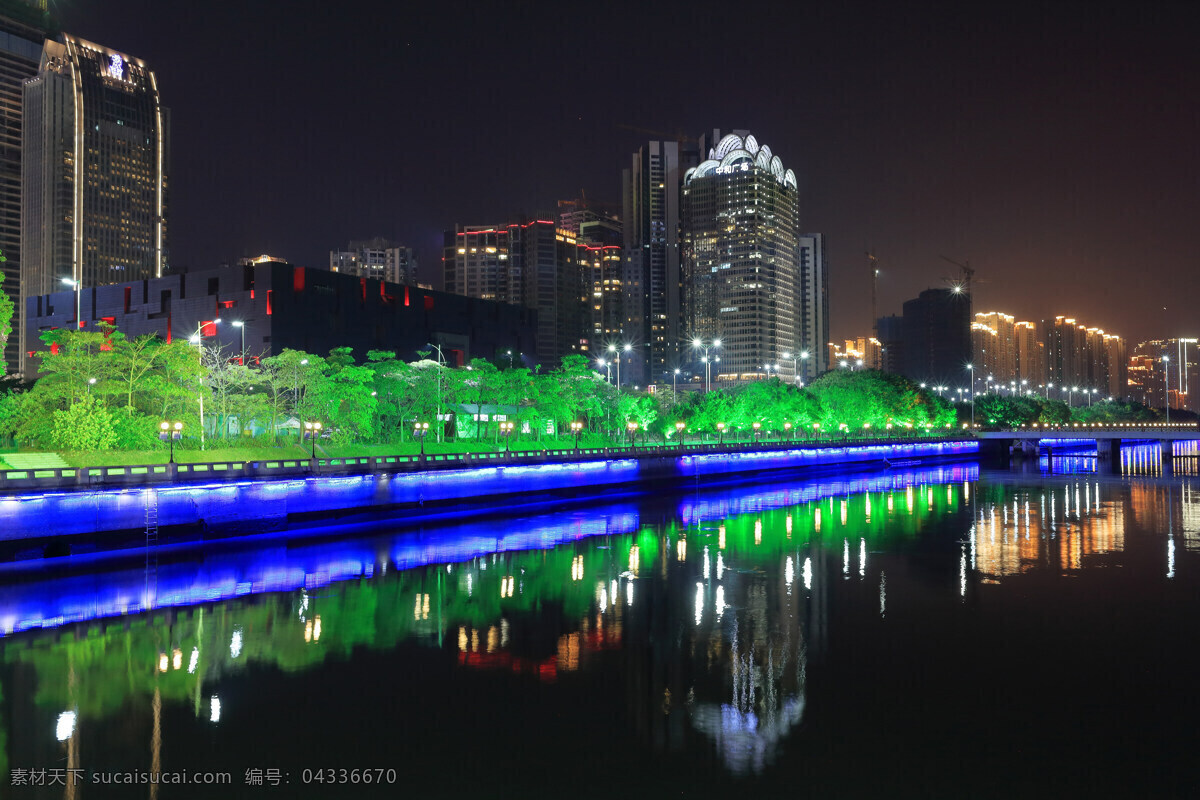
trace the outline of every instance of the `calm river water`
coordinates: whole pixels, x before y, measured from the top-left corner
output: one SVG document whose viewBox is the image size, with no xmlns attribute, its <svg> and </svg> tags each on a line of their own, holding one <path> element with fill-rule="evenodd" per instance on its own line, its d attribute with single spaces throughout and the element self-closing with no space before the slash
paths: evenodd
<svg viewBox="0 0 1200 800">
<path fill-rule="evenodd" d="M 965 463 L 932 469 L 697 488 L 668 495 L 630 496 L 407 531 L 353 531 L 338 539 L 242 543 L 190 556 L 0 572 L 0 794 L 12 798 L 711 797 L 763 790 L 812 797 L 973 797 L 1194 796 L 1199 767 L 1200 482 L 1190 461 L 1165 478 L 1151 454 L 1128 453 L 1126 477 L 1100 476 L 1086 458 L 993 473 Z M 190 785 L 148 784 L 151 772 L 185 773 Z"/>
</svg>

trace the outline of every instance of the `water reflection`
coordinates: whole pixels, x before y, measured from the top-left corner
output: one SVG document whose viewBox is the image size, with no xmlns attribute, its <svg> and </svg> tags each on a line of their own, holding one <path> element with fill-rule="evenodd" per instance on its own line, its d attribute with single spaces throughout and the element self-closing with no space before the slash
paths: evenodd
<svg viewBox="0 0 1200 800">
<path fill-rule="evenodd" d="M 1086 570 L 1128 564 L 1132 530 L 1162 532 L 1148 547 L 1162 581 L 1189 575 L 1184 556 L 1200 549 L 1200 495 L 1193 479 L 1116 479 L 1083 474 L 1049 478 L 979 476 L 973 466 L 715 490 L 500 522 L 491 521 L 343 542 L 229 551 L 193 561 L 158 564 L 150 581 L 145 569 L 120 569 L 92 575 L 35 575 L 0 588 L 0 692 L 6 700 L 0 728 L 31 732 L 1 747 L 4 764 L 84 763 L 98 770 L 102 741 L 118 739 L 128 760 L 162 759 L 163 741 L 182 734 L 177 711 L 212 729 L 219 747 L 221 726 L 256 718 L 256 697 L 236 688 L 268 669 L 291 676 L 353 662 L 367 652 L 386 657 L 404 644 L 447 654 L 446 669 L 506 681 L 513 694 L 569 688 L 588 675 L 622 675 L 611 702 L 641 745 L 665 752 L 712 753 L 729 775 L 763 774 L 778 766 L 822 688 L 813 676 L 835 647 L 830 630 L 841 623 L 843 643 L 911 624 L 913 603 L 925 598 L 946 609 L 967 609 L 985 593 L 1035 575 L 1074 576 Z M 408 665 L 391 661 L 398 681 Z"/>
</svg>

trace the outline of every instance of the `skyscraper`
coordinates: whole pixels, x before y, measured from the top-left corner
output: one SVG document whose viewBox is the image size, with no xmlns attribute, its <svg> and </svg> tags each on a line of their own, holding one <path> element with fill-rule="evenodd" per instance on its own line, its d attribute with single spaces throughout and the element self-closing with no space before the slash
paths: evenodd
<svg viewBox="0 0 1200 800">
<path fill-rule="evenodd" d="M 416 285 L 417 264 L 411 248 L 381 237 L 368 240 L 351 241 L 347 249 L 330 252 L 330 270 L 355 276 L 381 279 L 387 282 L 402 285 Z"/>
<path fill-rule="evenodd" d="M 903 342 L 904 374 L 913 381 L 952 386 L 970 377 L 967 368 L 971 354 L 970 324 L 971 314 L 971 299 L 969 294 L 946 289 L 930 289 L 903 304 Z M 976 379 L 985 381 L 986 377 L 978 368 L 973 371 Z"/>
<path fill-rule="evenodd" d="M 83 328 L 90 318 L 88 292 L 101 285 L 160 276 L 167 268 L 166 230 L 169 152 L 169 114 L 160 101 L 155 75 L 143 61 L 66 34 L 61 41 L 45 41 L 37 76 L 25 83 L 22 175 L 21 300 L 60 291 L 63 278 L 74 280 L 81 315 L 72 322 Z M 22 325 L 22 359 L 27 352 Z"/>
<path fill-rule="evenodd" d="M 623 211 L 625 268 L 623 278 L 626 303 L 624 341 L 610 344 L 632 343 L 632 369 L 626 374 L 638 376 L 630 382 L 652 383 L 661 380 L 673 368 L 682 333 L 679 328 L 680 303 L 679 196 L 681 178 L 679 144 L 672 141 L 651 141 L 633 154 L 630 168 L 623 171 Z"/>
<path fill-rule="evenodd" d="M 589 353 L 594 328 L 592 304 L 594 261 L 572 233 L 556 226 L 553 220 L 542 218 L 520 223 L 484 226 L 461 226 L 445 234 L 443 264 L 445 292 L 520 305 L 538 311 L 536 354 L 536 358 L 548 367 L 555 367 L 563 356 L 575 353 Z"/>
<path fill-rule="evenodd" d="M 682 295 L 680 329 L 688 337 L 722 340 L 716 379 L 728 381 L 755 380 L 766 376 L 765 364 L 779 364 L 782 373 L 793 379 L 793 362 L 782 354 L 807 350 L 812 358 L 823 359 L 825 342 L 804 340 L 800 323 L 803 293 L 816 307 L 822 304 L 812 270 L 807 282 L 800 263 L 798 224 L 798 190 L 795 176 L 766 145 L 760 146 L 753 135 L 736 133 L 723 136 L 700 165 L 685 172 L 680 206 Z M 824 262 L 813 250 L 814 268 Z"/>
<path fill-rule="evenodd" d="M 4 276 L 3 290 L 12 300 L 14 307 L 12 330 L 0 356 L 0 372 L 16 372 L 19 368 L 19 332 L 22 328 L 23 311 L 20 301 L 21 156 L 22 150 L 23 83 L 36 75 L 46 32 L 45 1 L 23 3 L 18 0 L 8 0 L 0 5 L 0 250 L 7 260 L 0 267 Z"/>
</svg>

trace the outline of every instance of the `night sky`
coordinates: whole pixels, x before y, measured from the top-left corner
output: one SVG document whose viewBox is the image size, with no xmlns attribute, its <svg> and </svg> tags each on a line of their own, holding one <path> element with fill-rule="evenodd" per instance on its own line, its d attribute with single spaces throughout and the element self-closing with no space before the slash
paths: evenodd
<svg viewBox="0 0 1200 800">
<path fill-rule="evenodd" d="M 490 4 L 114 0 L 57 2 L 63 30 L 148 61 L 172 114 L 170 244 L 175 268 L 201 269 L 264 251 L 303 265 L 325 264 L 330 249 L 375 234 L 398 238 L 418 249 L 424 280 L 439 281 L 441 231 L 454 225 L 504 222 L 586 192 L 590 200 L 620 202 L 620 171 L 649 132 L 747 129 L 776 152 L 800 180 L 802 228 L 826 234 L 829 243 L 833 339 L 869 332 L 868 247 L 881 261 L 879 313 L 899 312 L 902 301 L 959 273 L 940 254 L 976 267 L 975 307 L 1039 320 L 1063 313 L 1131 339 L 1200 334 L 1200 235 L 1200 24 L 1187 3 L 927 5 L 908 3 L 708 4 L 622 3 Z"/>
</svg>

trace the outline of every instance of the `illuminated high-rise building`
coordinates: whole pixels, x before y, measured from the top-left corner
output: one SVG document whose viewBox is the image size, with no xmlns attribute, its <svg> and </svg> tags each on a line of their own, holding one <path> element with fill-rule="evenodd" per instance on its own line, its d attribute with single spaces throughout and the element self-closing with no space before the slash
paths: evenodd
<svg viewBox="0 0 1200 800">
<path fill-rule="evenodd" d="M 479 226 L 458 226 L 455 231 L 447 231 L 444 238 L 443 265 L 445 292 L 520 305 L 537 311 L 536 352 L 528 355 L 553 369 L 565 355 L 590 353 L 594 327 L 592 306 L 594 263 L 586 245 L 582 245 L 570 231 L 560 228 L 550 219 L 544 217 L 521 223 Z"/>
<path fill-rule="evenodd" d="M 1059 316 L 1045 329 L 1046 381 L 1056 387 L 1061 398 L 1071 402 L 1076 391 L 1086 398 L 1128 397 L 1128 361 L 1126 357 L 1124 341 L 1118 336 L 1106 333 L 1101 329 L 1080 324 L 1076 319 Z M 1069 392 L 1064 397 L 1062 390 Z"/>
<path fill-rule="evenodd" d="M 1014 331 L 1017 353 L 1017 364 L 1018 380 L 1026 391 L 1041 391 L 1046 381 L 1045 345 L 1040 336 L 1038 323 L 1029 321 L 1015 322 Z"/>
<path fill-rule="evenodd" d="M 1196 338 L 1174 338 L 1140 342 L 1127 359 L 1127 394 L 1133 399 L 1155 408 L 1165 408 L 1168 402 L 1172 409 L 1184 409 L 1200 413 L 1200 347 Z"/>
<path fill-rule="evenodd" d="M 1017 366 L 1017 347 L 1014 317 L 1000 312 L 982 312 L 974 314 L 974 321 L 971 326 L 972 336 L 972 360 L 978 375 L 993 378 L 996 385 L 1005 386 L 1019 380 Z"/>
<path fill-rule="evenodd" d="M 375 278 L 391 283 L 403 285 L 416 285 L 417 263 L 411 248 L 379 237 L 370 240 L 350 242 L 347 249 L 330 252 L 330 270 L 360 277 Z"/>
<path fill-rule="evenodd" d="M 818 237 L 809 237 L 807 269 L 802 263 L 798 216 L 798 189 L 794 172 L 784 168 L 781 159 L 752 135 L 739 132 L 722 137 L 707 153 L 707 159 L 684 174 L 680 208 L 682 291 L 680 333 L 689 338 L 722 341 L 714 381 L 742 381 L 766 378 L 765 364 L 778 364 L 782 375 L 794 379 L 792 353 L 809 352 L 804 365 L 818 372 L 826 358 L 827 327 L 823 332 L 820 317 L 825 306 L 824 257 Z M 812 322 L 805 331 L 801 318 L 810 313 Z"/>
<path fill-rule="evenodd" d="M 47 27 L 45 0 L 34 2 L 7 0 L 0 7 L 0 250 L 6 259 L 0 266 L 4 278 L 2 290 L 10 297 L 14 306 L 12 330 L 0 353 L 0 373 L 18 371 L 20 364 L 19 332 L 22 327 L 23 310 L 20 303 L 20 247 L 23 86 L 25 81 L 37 74 Z"/>
<path fill-rule="evenodd" d="M 679 325 L 680 303 L 680 280 L 679 215 L 681 168 L 679 143 L 674 141 L 651 141 L 633 154 L 630 168 L 624 170 L 622 178 L 624 242 L 624 262 L 623 281 L 626 318 L 621 341 L 600 344 L 633 345 L 623 367 L 629 375 L 640 376 L 633 380 L 651 383 L 663 380 L 676 361 L 681 333 Z"/>
<path fill-rule="evenodd" d="M 168 267 L 166 227 L 169 161 L 169 112 L 161 103 L 155 75 L 144 61 L 66 34 L 58 41 L 45 41 L 37 74 L 24 85 L 21 252 L 21 301 L 61 291 L 63 278 L 76 282 L 81 317 L 71 323 L 86 328 L 95 287 L 162 276 Z M 22 326 L 22 358 L 28 350 L 26 326 Z"/>
</svg>

